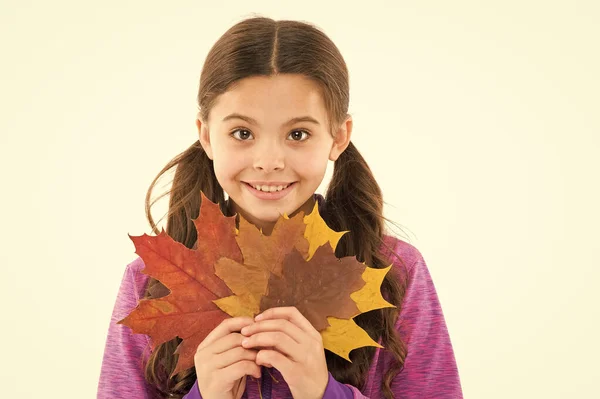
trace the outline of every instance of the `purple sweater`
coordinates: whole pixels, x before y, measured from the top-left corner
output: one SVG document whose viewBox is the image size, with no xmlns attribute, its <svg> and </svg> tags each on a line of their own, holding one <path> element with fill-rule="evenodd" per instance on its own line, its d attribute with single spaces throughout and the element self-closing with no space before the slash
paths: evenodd
<svg viewBox="0 0 600 399">
<path fill-rule="evenodd" d="M 403 370 L 393 378 L 391 387 L 395 398 L 463 398 L 457 366 L 451 343 L 438 297 L 428 269 L 420 252 L 412 245 L 396 238 L 386 236 L 387 244 L 392 244 L 395 251 L 405 262 L 407 269 L 403 269 L 395 258 L 391 271 L 402 274 L 402 270 L 408 270 L 408 286 L 396 325 L 400 336 L 407 346 L 407 354 Z M 143 376 L 142 359 L 146 359 L 150 352 L 149 336 L 142 334 L 133 334 L 127 326 L 115 324 L 133 310 L 142 296 L 149 277 L 141 272 L 144 267 L 143 260 L 139 257 L 127 265 L 117 297 L 108 331 L 98 388 L 98 398 L 152 399 L 157 398 Z M 327 387 L 323 399 L 352 398 L 385 398 L 380 388 L 382 379 L 393 357 L 386 349 L 377 348 L 372 362 L 364 389 L 360 390 L 353 386 L 336 381 L 330 373 Z M 248 377 L 243 399 L 259 399 L 259 385 L 264 399 L 292 398 L 289 388 L 279 371 L 262 367 L 262 376 L 258 381 Z M 197 381 L 184 398 L 189 399 L 201 399 Z"/>
</svg>

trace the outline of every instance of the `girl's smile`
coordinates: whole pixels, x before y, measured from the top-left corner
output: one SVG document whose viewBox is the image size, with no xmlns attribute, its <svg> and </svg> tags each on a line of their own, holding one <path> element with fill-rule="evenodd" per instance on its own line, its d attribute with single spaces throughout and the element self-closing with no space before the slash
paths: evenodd
<svg viewBox="0 0 600 399">
<path fill-rule="evenodd" d="M 249 192 L 256 196 L 258 198 L 264 200 L 277 200 L 281 199 L 290 193 L 296 186 L 297 182 L 288 183 L 282 182 L 256 182 L 242 182 Z"/>
</svg>

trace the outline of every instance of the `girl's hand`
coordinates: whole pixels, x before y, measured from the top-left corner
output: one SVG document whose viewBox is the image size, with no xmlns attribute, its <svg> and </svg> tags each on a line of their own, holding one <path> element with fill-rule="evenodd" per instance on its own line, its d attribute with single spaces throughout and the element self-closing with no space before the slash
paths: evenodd
<svg viewBox="0 0 600 399">
<path fill-rule="evenodd" d="M 311 399 L 322 399 L 328 382 L 328 372 L 321 335 L 303 315 L 294 307 L 279 307 L 269 309 L 256 317 L 256 323 L 244 327 L 241 331 L 242 335 L 249 337 L 242 342 L 243 348 L 259 348 L 255 364 L 260 365 L 272 366 L 278 369 L 287 383 L 294 398 Z"/>
<path fill-rule="evenodd" d="M 247 374 L 260 379 L 262 369 L 255 363 L 257 351 L 243 348 L 240 343 L 244 337 L 238 332 L 244 327 L 254 323 L 253 319 L 246 317 L 235 317 L 223 321 L 200 343 L 194 356 L 194 360 L 199 389 L 203 399 L 239 399 L 245 390 Z"/>
</svg>

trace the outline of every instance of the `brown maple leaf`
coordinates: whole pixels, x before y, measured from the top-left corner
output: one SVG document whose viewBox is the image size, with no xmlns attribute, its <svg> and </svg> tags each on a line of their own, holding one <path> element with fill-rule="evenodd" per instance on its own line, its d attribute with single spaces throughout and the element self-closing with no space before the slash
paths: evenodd
<svg viewBox="0 0 600 399">
<path fill-rule="evenodd" d="M 318 331 L 324 330 L 330 325 L 326 318 L 331 316 L 343 319 L 348 319 L 358 315 L 360 311 L 350 295 L 364 287 L 365 282 L 361 276 L 366 268 L 365 264 L 360 262 L 354 257 L 346 257 L 338 259 L 329 245 L 323 245 L 317 249 L 313 257 L 307 262 L 298 250 L 294 249 L 285 257 L 281 278 L 272 273 L 268 283 L 267 292 L 261 301 L 260 307 L 261 311 L 274 307 L 287 306 L 295 306 L 300 312 L 313 326 Z"/>
<path fill-rule="evenodd" d="M 198 235 L 196 249 L 189 249 L 182 244 L 175 241 L 163 231 L 158 236 L 129 236 L 136 248 L 136 253 L 144 260 L 145 267 L 142 271 L 158 280 L 168 288 L 170 293 L 160 299 L 141 299 L 136 308 L 125 318 L 117 323 L 127 325 L 135 333 L 142 333 L 150 336 L 153 350 L 160 344 L 179 336 L 182 340 L 174 353 L 179 355 L 177 364 L 171 376 L 194 366 L 193 358 L 198 346 L 210 332 L 223 320 L 230 317 L 214 304 L 214 300 L 231 295 L 233 291 L 215 274 L 214 265 L 219 258 L 226 257 L 234 261 L 242 262 L 241 252 L 235 240 L 235 217 L 225 217 L 216 204 L 212 203 L 202 193 L 202 199 L 199 217 L 194 220 Z"/>
</svg>

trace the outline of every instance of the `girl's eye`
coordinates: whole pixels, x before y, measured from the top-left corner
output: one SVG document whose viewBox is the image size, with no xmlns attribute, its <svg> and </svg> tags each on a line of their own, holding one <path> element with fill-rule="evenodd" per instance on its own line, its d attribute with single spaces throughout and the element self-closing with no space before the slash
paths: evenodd
<svg viewBox="0 0 600 399">
<path fill-rule="evenodd" d="M 305 141 L 310 135 L 307 131 L 303 130 L 295 130 L 290 133 L 290 137 L 292 137 L 292 140 L 295 141 Z M 303 138 L 302 134 L 305 134 L 306 136 L 303 140 L 302 136 Z"/>
<path fill-rule="evenodd" d="M 252 133 L 248 130 L 244 129 L 237 129 L 230 133 L 234 138 L 240 141 L 245 141 L 253 139 Z M 297 142 L 305 141 L 311 135 L 307 131 L 303 130 L 296 130 L 291 132 L 289 136 L 292 141 L 299 141 Z"/>
<path fill-rule="evenodd" d="M 243 141 L 247 141 L 252 135 L 248 130 L 242 129 L 237 129 L 232 132 L 231 135 L 238 140 Z M 242 134 L 237 134 L 238 132 L 242 132 Z"/>
</svg>

